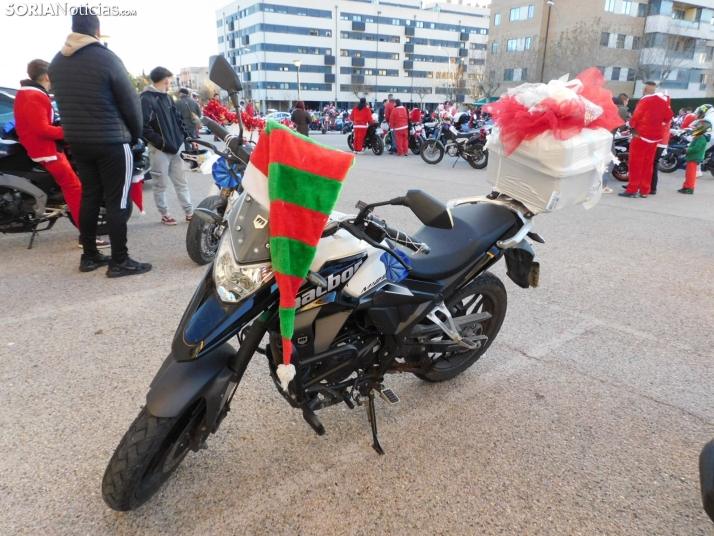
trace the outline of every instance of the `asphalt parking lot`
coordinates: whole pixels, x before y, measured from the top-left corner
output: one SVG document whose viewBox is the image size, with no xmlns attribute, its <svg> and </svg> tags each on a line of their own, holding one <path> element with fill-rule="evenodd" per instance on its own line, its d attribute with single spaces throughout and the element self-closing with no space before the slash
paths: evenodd
<svg viewBox="0 0 714 536">
<path fill-rule="evenodd" d="M 144 186 L 145 216 L 135 212 L 129 223 L 129 250 L 133 258 L 155 265 L 152 273 L 110 281 L 102 271 L 80 274 L 76 232 L 65 219 L 27 250 L 28 235 L 0 236 L 0 534 L 287 534 L 430 534 L 712 535 L 714 528 L 702 510 L 698 486 L 698 453 L 714 433 L 714 176 L 701 177 L 694 196 L 679 195 L 684 172 L 661 176 L 657 196 L 630 200 L 607 194 L 593 210 L 574 207 L 536 217 L 536 229 L 547 241 L 534 247 L 541 265 L 541 288 L 522 290 L 507 280 L 502 263 L 493 271 L 506 281 L 510 307 L 500 334 L 484 357 L 463 375 L 445 384 L 427 384 L 410 375 L 395 376 L 389 383 L 402 400 L 397 406 L 377 405 L 384 456 L 374 453 L 365 412 L 337 406 L 319 413 L 328 434 L 318 437 L 273 388 L 262 360 L 253 360 L 237 393 L 233 409 L 205 451 L 190 455 L 157 497 L 135 512 L 117 513 L 104 506 L 100 490 L 101 477 L 115 447 L 144 402 L 149 383 L 168 352 L 173 332 L 205 268 L 192 264 L 185 251 L 185 226 L 172 187 L 168 189 L 171 214 L 181 221 L 174 228 L 161 225 L 149 184 Z M 419 187 L 442 200 L 488 193 L 487 175 L 449 157 L 432 167 L 415 157 L 361 155 L 345 183 L 338 209 L 348 213 L 358 200 L 381 201 Z M 391 226 L 413 232 L 417 221 L 405 208 L 381 210 Z M 211 178 L 191 172 L 189 182 L 196 205 L 207 194 Z M 345 136 L 317 134 L 316 138 L 346 149 Z"/>
</svg>

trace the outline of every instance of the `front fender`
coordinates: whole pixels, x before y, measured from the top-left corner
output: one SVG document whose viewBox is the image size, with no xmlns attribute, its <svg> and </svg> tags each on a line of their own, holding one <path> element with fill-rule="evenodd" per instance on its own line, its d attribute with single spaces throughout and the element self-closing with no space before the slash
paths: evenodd
<svg viewBox="0 0 714 536">
<path fill-rule="evenodd" d="M 178 363 L 170 353 L 152 381 L 151 386 L 146 398 L 148 408 L 151 414 L 157 417 L 174 417 L 179 415 L 198 398 L 205 398 L 207 405 L 207 422 L 212 423 L 220 410 L 222 398 L 234 373 L 228 367 L 228 362 L 237 352 L 230 344 L 226 343 L 204 355 L 201 359 Z"/>
</svg>

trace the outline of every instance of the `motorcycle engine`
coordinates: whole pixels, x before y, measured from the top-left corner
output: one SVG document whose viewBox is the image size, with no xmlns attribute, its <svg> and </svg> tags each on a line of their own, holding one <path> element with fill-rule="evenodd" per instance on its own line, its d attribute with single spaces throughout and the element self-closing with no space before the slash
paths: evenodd
<svg viewBox="0 0 714 536">
<path fill-rule="evenodd" d="M 452 145 L 447 147 L 447 154 L 452 157 L 454 157 L 458 155 L 458 149 L 456 145 Z"/>
<path fill-rule="evenodd" d="M 0 214 L 3 219 L 14 219 L 26 215 L 34 215 L 34 211 L 35 199 L 28 196 L 24 198 L 21 193 L 15 190 L 0 189 Z"/>
</svg>

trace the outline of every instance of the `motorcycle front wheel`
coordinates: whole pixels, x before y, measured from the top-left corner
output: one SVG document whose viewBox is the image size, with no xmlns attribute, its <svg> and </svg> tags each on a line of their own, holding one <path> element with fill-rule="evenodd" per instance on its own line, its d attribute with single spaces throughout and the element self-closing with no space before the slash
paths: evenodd
<svg viewBox="0 0 714 536">
<path fill-rule="evenodd" d="M 667 173 L 672 173 L 678 169 L 679 160 L 676 155 L 672 153 L 668 153 L 666 156 L 661 157 L 658 163 L 658 168 L 660 172 Z"/>
<path fill-rule="evenodd" d="M 629 182 L 629 170 L 627 162 L 622 162 L 613 167 L 612 174 L 615 179 L 621 182 Z"/>
<path fill-rule="evenodd" d="M 188 453 L 205 418 L 206 407 L 204 399 L 200 399 L 178 416 L 165 418 L 155 417 L 144 407 L 121 440 L 108 465 L 102 481 L 102 496 L 108 506 L 117 511 L 127 511 L 135 509 L 150 499 L 172 475 Z"/>
<path fill-rule="evenodd" d="M 383 154 L 384 150 L 384 144 L 381 137 L 375 134 L 372 139 L 371 145 L 373 153 L 378 156 Z"/>
<path fill-rule="evenodd" d="M 706 444 L 701 453 L 699 461 L 700 479 L 700 485 L 703 507 L 708 516 L 714 521 L 714 440 Z"/>
<path fill-rule="evenodd" d="M 102 204 L 97 223 L 96 235 L 101 236 L 108 235 L 108 223 L 106 217 L 106 209 L 103 202 Z M 127 205 L 126 212 L 126 220 L 128 221 L 133 213 L 133 209 L 134 203 L 130 200 Z M 76 227 L 78 227 L 71 214 L 68 209 L 67 215 L 71 223 Z"/>
<path fill-rule="evenodd" d="M 186 248 L 189 256 L 197 265 L 205 265 L 213 261 L 218 247 L 219 240 L 215 235 L 216 225 L 208 223 L 197 216 L 194 216 L 189 223 L 186 236 Z M 202 201 L 197 208 L 204 208 L 223 216 L 227 205 L 227 199 L 221 196 L 210 196 Z"/>
<path fill-rule="evenodd" d="M 354 151 L 354 137 L 353 133 L 351 133 L 348 135 L 347 142 L 348 146 L 351 151 Z"/>
<path fill-rule="evenodd" d="M 421 146 L 420 155 L 422 160 L 428 164 L 434 165 L 439 163 L 444 157 L 445 150 L 442 144 L 437 140 L 428 140 Z"/>
<path fill-rule="evenodd" d="M 465 337 L 483 335 L 489 338 L 479 349 L 458 353 L 429 354 L 434 363 L 422 373 L 414 373 L 420 379 L 431 382 L 437 382 L 449 380 L 463 372 L 475 363 L 487 350 L 499 332 L 506 314 L 507 306 L 507 292 L 501 280 L 490 272 L 484 272 L 458 292 L 446 300 L 445 304 L 449 309 L 454 319 L 468 315 L 485 312 L 490 313 L 491 318 L 474 326 L 465 328 L 463 332 Z M 446 336 L 442 334 L 434 339 L 445 340 Z"/>
</svg>

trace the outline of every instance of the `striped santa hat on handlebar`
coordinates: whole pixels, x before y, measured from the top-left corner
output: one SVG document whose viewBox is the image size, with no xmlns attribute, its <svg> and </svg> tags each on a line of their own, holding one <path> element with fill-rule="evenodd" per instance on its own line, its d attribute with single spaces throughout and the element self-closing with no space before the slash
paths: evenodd
<svg viewBox="0 0 714 536">
<path fill-rule="evenodd" d="M 270 119 L 261 134 L 243 177 L 242 186 L 261 205 L 269 207 L 270 249 L 272 264 L 280 294 L 279 312 L 282 341 L 283 363 L 277 367 L 277 374 L 283 390 L 287 392 L 288 385 L 295 375 L 295 368 L 291 361 L 296 297 L 314 259 L 323 230 L 339 196 L 343 181 L 354 162 L 353 155 L 320 144 Z"/>
</svg>

